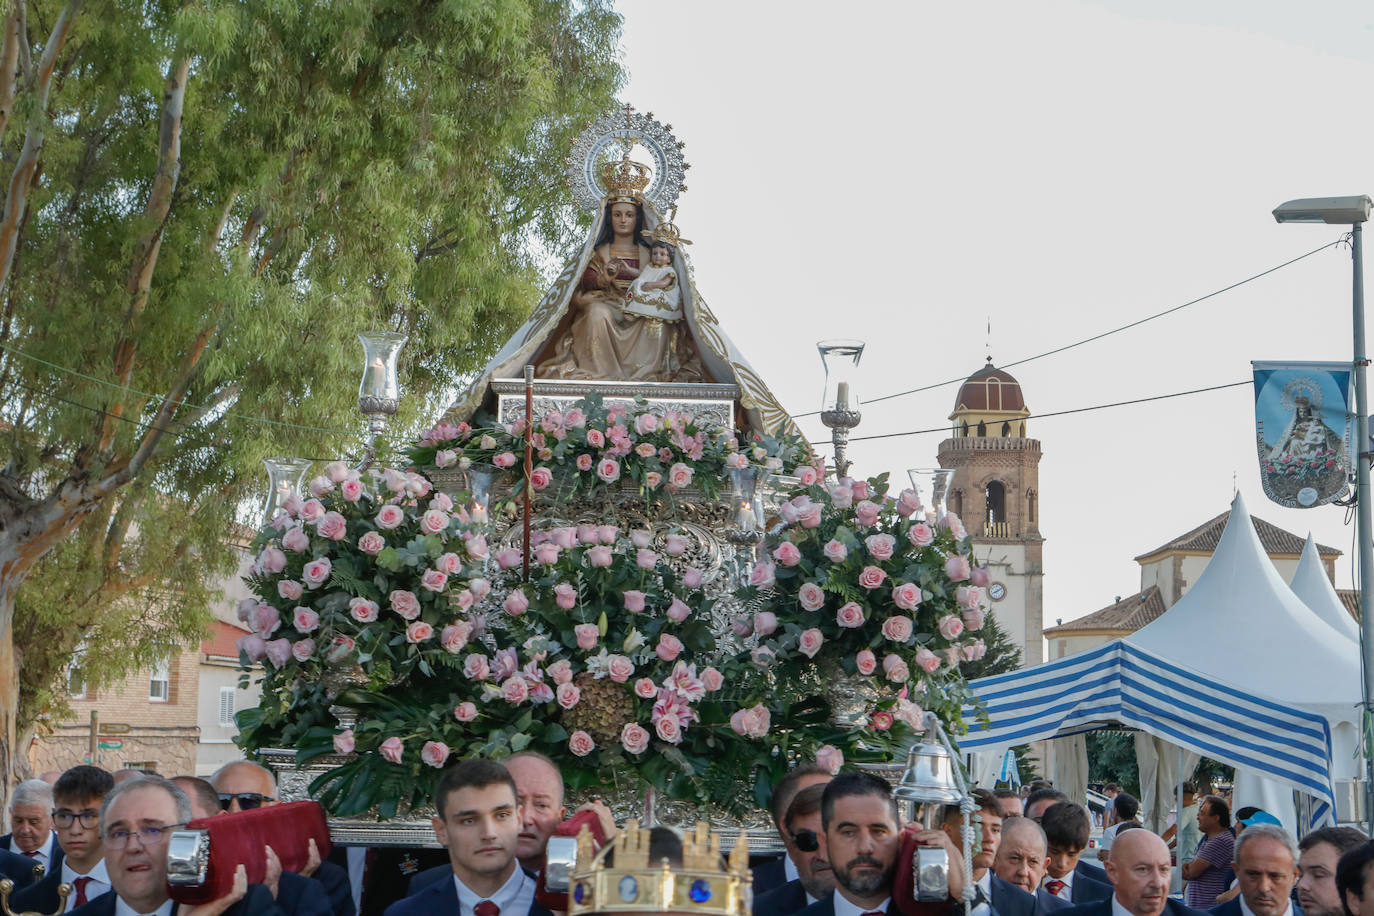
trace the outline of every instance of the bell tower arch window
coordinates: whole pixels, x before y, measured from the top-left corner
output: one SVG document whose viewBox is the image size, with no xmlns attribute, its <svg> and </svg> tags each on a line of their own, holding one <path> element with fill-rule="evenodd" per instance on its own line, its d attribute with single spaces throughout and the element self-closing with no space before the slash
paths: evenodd
<svg viewBox="0 0 1374 916">
<path fill-rule="evenodd" d="M 988 483 L 985 489 L 985 502 L 988 524 L 995 524 L 1007 521 L 1006 508 L 1006 492 L 1004 484 L 999 481 L 993 480 Z"/>
</svg>

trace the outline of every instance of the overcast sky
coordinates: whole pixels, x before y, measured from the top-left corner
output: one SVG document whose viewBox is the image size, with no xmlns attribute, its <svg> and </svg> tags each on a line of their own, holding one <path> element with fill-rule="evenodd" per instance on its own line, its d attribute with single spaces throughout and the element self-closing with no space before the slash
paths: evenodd
<svg viewBox="0 0 1374 916">
<path fill-rule="evenodd" d="M 823 381 L 815 341 L 843 335 L 867 340 L 861 395 L 880 396 L 966 376 L 983 364 L 990 320 L 992 356 L 1000 366 L 1142 318 L 1235 283 L 1340 237 L 1341 227 L 1277 225 L 1269 211 L 1288 198 L 1374 193 L 1370 89 L 1374 84 L 1374 5 L 1351 2 L 1173 2 L 791 3 L 619 0 L 628 83 L 623 99 L 673 125 L 692 165 L 678 218 L 703 296 L 750 361 L 794 415 L 817 410 Z M 1135 557 L 1225 511 L 1236 483 L 1254 515 L 1343 550 L 1337 584 L 1351 588 L 1352 529 L 1342 509 L 1288 510 L 1267 501 L 1257 478 L 1252 389 L 1241 388 L 1030 422 L 1029 434 L 1040 440 L 1046 623 L 1082 616 L 1140 588 Z M 1333 248 L 1237 289 L 1103 341 L 1013 368 L 1033 412 L 1051 412 L 1248 380 L 1251 359 L 1351 359 L 1351 263 L 1348 249 Z M 858 436 L 946 426 L 958 385 L 866 406 Z M 850 450 L 857 474 L 934 465 L 940 433 L 855 443 Z M 813 439 L 829 436 L 815 419 L 801 421 Z"/>
</svg>

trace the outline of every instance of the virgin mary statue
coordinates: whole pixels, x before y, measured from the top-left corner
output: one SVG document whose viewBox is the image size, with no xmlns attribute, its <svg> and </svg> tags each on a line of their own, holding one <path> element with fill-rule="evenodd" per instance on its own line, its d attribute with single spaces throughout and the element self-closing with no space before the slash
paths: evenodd
<svg viewBox="0 0 1374 916">
<path fill-rule="evenodd" d="M 642 192 L 648 181 L 646 167 L 626 157 L 600 170 L 604 195 L 589 234 L 577 256 L 570 260 L 525 323 L 490 362 L 476 382 L 448 411 L 449 420 L 469 419 L 486 401 L 491 378 L 520 378 L 526 365 L 534 364 L 536 379 L 603 382 L 737 385 L 740 405 L 749 430 L 762 433 L 783 429 L 796 433 L 794 423 L 723 331 L 694 286 L 691 263 L 680 245 L 667 244 L 667 263 L 656 268 L 655 275 L 671 273 L 679 293 L 677 308 L 655 312 L 627 296 L 631 285 L 651 264 L 650 243 L 661 263 L 664 241 L 677 239 L 677 230 Z"/>
</svg>

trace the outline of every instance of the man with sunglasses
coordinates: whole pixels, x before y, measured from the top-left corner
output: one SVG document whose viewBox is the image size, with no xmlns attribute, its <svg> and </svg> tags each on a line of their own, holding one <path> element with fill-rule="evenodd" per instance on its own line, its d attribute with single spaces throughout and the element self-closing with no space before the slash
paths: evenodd
<svg viewBox="0 0 1374 916">
<path fill-rule="evenodd" d="M 237 761 L 224 765 L 209 780 L 219 794 L 222 809 L 228 812 L 254 809 L 258 807 L 277 804 L 275 776 L 268 769 L 250 761 Z M 324 860 L 313 870 L 306 869 L 302 873 L 317 880 L 324 886 L 335 916 L 357 916 L 346 868 Z"/>
<path fill-rule="evenodd" d="M 759 916 L 788 916 L 830 895 L 835 887 L 834 873 L 826 856 L 821 813 L 821 806 L 825 785 L 819 784 L 806 787 L 795 795 L 784 817 L 787 854 L 798 874 L 797 878 L 754 898 L 753 912 Z"/>
<path fill-rule="evenodd" d="M 802 790 L 813 785 L 825 785 L 834 777 L 829 770 L 815 764 L 802 764 L 790 770 L 774 788 L 770 803 L 770 812 L 777 831 L 785 849 L 789 847 L 789 836 L 784 825 L 785 815 L 794 797 Z M 752 884 L 754 897 L 756 901 L 765 893 L 799 878 L 792 858 L 785 852 L 782 856 L 766 859 L 752 868 Z"/>
<path fill-rule="evenodd" d="M 111 775 L 100 768 L 82 765 L 69 769 L 60 776 L 53 788 L 54 807 L 51 815 L 58 839 L 65 854 L 60 866 L 49 873 L 39 882 L 14 894 L 10 901 L 10 909 L 15 913 L 34 912 L 49 913 L 68 912 L 111 890 L 111 885 L 104 861 L 104 853 L 99 831 L 99 811 L 104 798 L 114 786 Z M 63 906 L 58 893 L 59 885 L 66 883 L 74 889 Z"/>
<path fill-rule="evenodd" d="M 197 907 L 179 905 L 169 898 L 167 887 L 168 844 L 172 833 L 192 818 L 188 798 L 176 785 L 160 777 L 145 777 L 123 781 L 105 794 L 99 814 L 100 834 L 112 890 L 71 911 L 76 916 L 216 916 L 281 916 L 266 887 L 248 884 L 242 865 L 238 868 L 234 887 L 228 895 Z"/>
</svg>

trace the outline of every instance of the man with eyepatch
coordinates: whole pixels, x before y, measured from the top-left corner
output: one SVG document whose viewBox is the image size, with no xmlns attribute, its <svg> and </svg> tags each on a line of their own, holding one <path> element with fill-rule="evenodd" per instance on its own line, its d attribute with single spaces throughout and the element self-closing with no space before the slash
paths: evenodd
<svg viewBox="0 0 1374 916">
<path fill-rule="evenodd" d="M 83 765 L 72 768 L 61 774 L 53 788 L 52 821 L 64 854 L 60 866 L 50 872 L 40 881 L 14 894 L 10 899 L 10 909 L 16 913 L 34 912 L 49 913 L 68 912 L 111 890 L 112 885 L 104 862 L 104 852 L 99 830 L 99 812 L 104 798 L 114 786 L 112 776 L 100 768 Z M 58 893 L 59 885 L 66 883 L 74 889 L 63 904 Z"/>
<path fill-rule="evenodd" d="M 784 817 L 784 834 L 788 855 L 799 877 L 754 898 L 753 912 L 759 916 L 788 916 L 830 895 L 835 887 L 834 874 L 826 855 L 821 809 L 825 784 L 807 786 L 795 795 Z"/>
<path fill-rule="evenodd" d="M 209 779 L 219 795 L 221 807 L 226 813 L 277 804 L 275 779 L 271 771 L 251 761 L 235 761 L 223 766 Z M 314 878 L 325 887 L 334 916 L 357 916 L 346 868 L 325 860 L 314 869 L 305 869 L 300 873 Z"/>
</svg>

